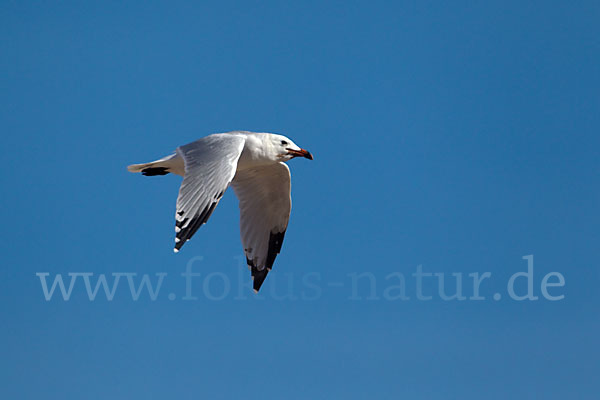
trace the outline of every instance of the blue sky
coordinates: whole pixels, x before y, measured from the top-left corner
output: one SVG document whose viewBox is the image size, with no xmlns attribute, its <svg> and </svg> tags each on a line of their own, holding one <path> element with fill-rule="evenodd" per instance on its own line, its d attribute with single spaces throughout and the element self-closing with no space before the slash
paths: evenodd
<svg viewBox="0 0 600 400">
<path fill-rule="evenodd" d="M 597 398 L 600 367 L 598 306 L 599 180 L 600 8 L 596 2 L 294 2 L 28 2 L 4 1 L 0 6 L 0 128 L 2 132 L 2 231 L 0 395 L 4 398 L 123 399 L 176 398 L 347 398 L 416 399 Z M 259 296 L 252 295 L 239 239 L 237 198 L 229 191 L 209 221 L 177 255 L 173 254 L 173 217 L 179 177 L 148 178 L 127 173 L 125 165 L 161 158 L 176 147 L 208 134 L 237 129 L 283 133 L 313 153 L 316 159 L 291 161 L 294 206 L 283 249 Z M 92 283 L 103 273 L 111 283 L 115 273 L 164 278 L 155 301 L 144 290 L 134 302 L 124 274 L 111 302 L 101 293 L 90 302 L 80 275 L 67 302 L 56 293 L 46 302 L 38 273 L 48 273 L 49 280 L 75 272 L 91 274 Z M 414 274 L 420 264 L 425 272 L 442 274 L 449 294 L 459 273 L 467 299 L 443 301 L 435 276 L 424 280 L 422 291 L 433 299 L 417 300 Z M 527 270 L 526 255 L 534 255 L 532 283 L 536 300 L 512 300 L 506 285 L 512 275 Z M 541 280 L 550 272 L 561 273 L 566 285 L 548 290 L 564 299 L 552 302 L 541 295 Z M 480 289 L 486 300 L 472 300 L 470 273 L 491 273 Z M 192 279 L 195 300 L 185 300 L 184 273 L 189 262 L 199 276 Z M 405 276 L 407 300 L 389 298 L 397 274 Z M 526 278 L 519 278 L 514 291 L 526 293 Z"/>
</svg>

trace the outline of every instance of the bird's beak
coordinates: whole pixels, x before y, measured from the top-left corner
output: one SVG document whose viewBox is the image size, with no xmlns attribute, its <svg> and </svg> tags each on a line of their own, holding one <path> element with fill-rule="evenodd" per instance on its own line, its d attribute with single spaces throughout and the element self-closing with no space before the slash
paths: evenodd
<svg viewBox="0 0 600 400">
<path fill-rule="evenodd" d="M 310 160 L 313 160 L 313 156 L 312 155 L 309 151 L 303 149 L 297 150 L 291 149 L 287 148 L 289 149 L 285 149 L 289 152 L 287 153 L 291 155 L 294 157 L 298 157 L 298 156 L 306 158 Z"/>
</svg>

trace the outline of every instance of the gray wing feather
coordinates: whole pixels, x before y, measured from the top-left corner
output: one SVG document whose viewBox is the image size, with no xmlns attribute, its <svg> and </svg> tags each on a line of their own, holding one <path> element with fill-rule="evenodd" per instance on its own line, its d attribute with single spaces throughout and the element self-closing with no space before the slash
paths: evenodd
<svg viewBox="0 0 600 400">
<path fill-rule="evenodd" d="M 245 139 L 244 135 L 220 134 L 214 134 L 177 148 L 177 153 L 183 158 L 185 166 L 185 173 L 179 192 L 176 209 L 176 234 L 174 251 L 177 252 L 209 218 L 236 173 L 238 160 L 244 147 Z"/>
</svg>

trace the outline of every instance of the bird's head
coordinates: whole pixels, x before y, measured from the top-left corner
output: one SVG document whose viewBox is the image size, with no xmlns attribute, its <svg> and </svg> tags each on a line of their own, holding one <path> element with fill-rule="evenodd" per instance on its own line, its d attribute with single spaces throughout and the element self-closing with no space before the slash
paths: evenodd
<svg viewBox="0 0 600 400">
<path fill-rule="evenodd" d="M 277 135 L 273 134 L 271 137 L 272 144 L 275 149 L 277 153 L 279 158 L 283 161 L 287 161 L 293 158 L 298 157 L 303 157 L 313 161 L 313 155 L 308 151 L 299 147 L 290 139 L 286 137 L 281 135 Z"/>
</svg>

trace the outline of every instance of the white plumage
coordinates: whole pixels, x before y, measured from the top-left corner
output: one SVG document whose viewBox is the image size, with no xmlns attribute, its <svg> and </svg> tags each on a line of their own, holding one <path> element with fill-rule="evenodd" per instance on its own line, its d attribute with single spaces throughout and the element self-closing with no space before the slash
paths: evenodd
<svg viewBox="0 0 600 400">
<path fill-rule="evenodd" d="M 312 155 L 296 145 L 287 137 L 275 134 L 237 131 L 226 133 L 214 134 L 177 148 L 175 153 L 151 163 L 129 165 L 128 170 L 150 176 L 172 173 L 183 176 L 176 207 L 175 252 L 179 250 L 209 218 L 230 183 L 239 200 L 241 238 L 248 264 L 251 268 L 255 292 L 259 289 L 273 265 L 276 256 L 280 251 L 291 210 L 291 191 L 290 170 L 284 162 L 299 156 L 312 159 Z"/>
</svg>

